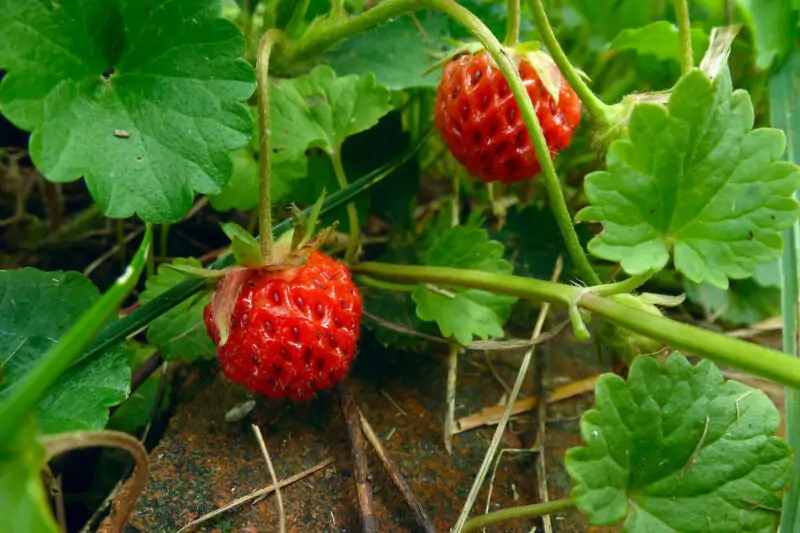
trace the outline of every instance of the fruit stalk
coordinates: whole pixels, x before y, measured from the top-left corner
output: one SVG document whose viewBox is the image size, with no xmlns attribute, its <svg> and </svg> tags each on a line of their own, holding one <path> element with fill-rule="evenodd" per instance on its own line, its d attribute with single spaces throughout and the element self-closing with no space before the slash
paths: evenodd
<svg viewBox="0 0 800 533">
<path fill-rule="evenodd" d="M 800 389 L 800 359 L 790 358 L 778 351 L 642 311 L 611 298 L 601 296 L 593 293 L 590 288 L 583 288 L 512 275 L 494 274 L 481 271 L 442 267 L 397 265 L 369 262 L 353 265 L 351 272 L 396 281 L 431 283 L 472 288 L 567 306 L 577 305 L 604 317 L 612 324 L 664 343 L 675 349 L 705 358 L 716 363 L 727 365 L 785 386 Z"/>
<path fill-rule="evenodd" d="M 692 71 L 694 64 L 691 36 L 691 29 L 688 8 L 688 4 L 687 0 L 675 0 L 674 5 L 679 32 L 680 60 L 681 70 L 682 76 Z"/>
<path fill-rule="evenodd" d="M 504 44 L 509 47 L 515 47 L 519 42 L 520 10 L 520 0 L 507 0 L 507 9 L 506 32 Z"/>
<path fill-rule="evenodd" d="M 533 14 L 534 23 L 547 50 L 555 62 L 564 77 L 579 96 L 583 104 L 596 121 L 605 123 L 609 121 L 610 106 L 604 103 L 592 92 L 573 66 L 567 57 L 556 38 L 545 13 L 542 0 L 530 0 L 530 7 Z"/>
<path fill-rule="evenodd" d="M 350 228 L 350 235 L 345 253 L 345 261 L 348 263 L 355 262 L 360 240 L 360 227 L 355 203 L 352 201 L 347 204 L 348 221 Z M 344 170 L 341 157 L 341 149 L 336 149 L 330 156 L 334 172 L 338 183 L 341 189 L 344 189 L 349 185 Z"/>
<path fill-rule="evenodd" d="M 466 533 L 477 531 L 483 528 L 503 522 L 511 520 L 526 518 L 534 518 L 574 508 L 576 504 L 569 498 L 548 502 L 502 509 L 497 511 L 478 516 L 466 522 L 461 532 Z"/>
<path fill-rule="evenodd" d="M 262 37 L 259 44 L 257 59 L 257 89 L 259 132 L 259 239 L 263 260 L 268 261 L 271 256 L 274 241 L 272 229 L 271 211 L 271 129 L 269 107 L 269 99 L 268 76 L 270 55 L 279 33 L 275 30 L 269 30 Z"/>
</svg>

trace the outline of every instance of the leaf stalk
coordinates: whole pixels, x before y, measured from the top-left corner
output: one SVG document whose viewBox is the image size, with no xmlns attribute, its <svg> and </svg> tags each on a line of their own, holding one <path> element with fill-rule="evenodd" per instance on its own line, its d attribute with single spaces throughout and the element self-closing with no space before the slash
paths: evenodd
<svg viewBox="0 0 800 533">
<path fill-rule="evenodd" d="M 678 25 L 679 35 L 680 63 L 682 76 L 688 74 L 694 67 L 694 63 L 691 36 L 691 28 L 687 0 L 674 0 L 674 7 Z"/>
<path fill-rule="evenodd" d="M 355 262 L 360 243 L 360 227 L 355 203 L 352 201 L 347 204 L 348 221 L 350 228 L 350 234 L 345 253 L 345 261 L 349 263 Z M 341 189 L 345 189 L 348 185 L 348 181 L 343 166 L 341 156 L 341 148 L 339 147 L 330 154 L 334 172 L 338 183 Z"/>
<path fill-rule="evenodd" d="M 270 121 L 268 76 L 270 56 L 274 45 L 279 35 L 278 30 L 269 30 L 264 34 L 259 43 L 257 58 L 257 101 L 259 128 L 259 239 L 263 261 L 270 261 L 274 240 L 272 229 L 271 210 L 271 125 Z"/>
<path fill-rule="evenodd" d="M 506 31 L 504 43 L 507 47 L 514 47 L 519 44 L 520 26 L 521 14 L 520 16 L 521 0 L 507 0 L 507 8 Z"/>
<path fill-rule="evenodd" d="M 547 18 L 542 0 L 530 0 L 530 7 L 533 14 L 534 23 L 547 50 L 555 62 L 564 77 L 580 98 L 584 106 L 596 121 L 606 124 L 612 120 L 611 106 L 604 103 L 592 91 L 570 62 L 555 36 Z"/>
</svg>

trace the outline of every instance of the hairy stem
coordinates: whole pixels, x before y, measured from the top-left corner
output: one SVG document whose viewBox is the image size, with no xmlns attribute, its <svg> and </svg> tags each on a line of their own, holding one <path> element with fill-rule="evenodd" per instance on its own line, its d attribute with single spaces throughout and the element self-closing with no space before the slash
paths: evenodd
<svg viewBox="0 0 800 533">
<path fill-rule="evenodd" d="M 675 0 L 674 3 L 679 32 L 680 57 L 681 73 L 684 75 L 688 73 L 693 69 L 694 63 L 691 36 L 691 29 L 688 8 L 688 0 Z"/>
<path fill-rule="evenodd" d="M 399 265 L 366 262 L 351 266 L 351 272 L 395 281 L 418 282 L 474 288 L 567 306 L 577 305 L 604 317 L 612 324 L 667 344 L 672 347 L 764 378 L 789 387 L 800 389 L 800 360 L 787 357 L 780 352 L 758 345 L 651 314 L 624 304 L 612 298 L 604 297 L 582 288 L 511 275 L 494 274 L 481 271 L 442 267 Z"/>
<path fill-rule="evenodd" d="M 589 289 L 594 293 L 603 296 L 610 296 L 616 294 L 628 293 L 640 287 L 650 279 L 654 273 L 651 271 L 641 275 L 629 277 L 621 282 L 593 286 Z"/>
<path fill-rule="evenodd" d="M 507 0 L 507 10 L 506 31 L 504 44 L 509 47 L 515 47 L 519 42 L 520 10 L 520 0 Z"/>
<path fill-rule="evenodd" d="M 441 12 L 453 18 L 479 40 L 488 51 L 503 74 L 517 103 L 534 145 L 538 159 L 542 167 L 551 207 L 571 258 L 583 280 L 590 285 L 597 285 L 601 282 L 594 272 L 576 234 L 550 154 L 543 132 L 532 104 L 516 67 L 509 58 L 500 43 L 478 17 L 453 0 L 386 0 L 370 10 L 343 23 L 326 28 L 308 35 L 276 57 L 276 64 L 288 67 L 314 56 L 341 40 L 352 35 L 372 28 L 404 13 L 424 8 Z M 595 108 L 604 116 L 608 113 L 597 105 L 603 104 L 592 95 L 595 101 Z M 573 78 L 582 83 L 571 66 Z M 551 42 L 558 46 L 550 30 Z M 561 50 L 562 59 L 568 64 Z M 585 92 L 592 93 L 585 87 Z"/>
<path fill-rule="evenodd" d="M 351 201 L 347 205 L 348 222 L 350 227 L 350 237 L 348 241 L 344 259 L 349 263 L 355 261 L 360 242 L 360 227 L 355 203 Z M 339 148 L 330 154 L 334 172 L 338 183 L 341 189 L 345 189 L 348 185 L 348 183 L 341 159 L 341 149 Z"/>
<path fill-rule="evenodd" d="M 136 466 L 130 479 L 120 492 L 118 499 L 121 503 L 116 512 L 110 517 L 112 521 L 112 531 L 122 531 L 129 518 L 149 476 L 149 458 L 146 449 L 137 439 L 123 432 L 107 430 L 81 431 L 72 433 L 62 434 L 44 439 L 44 443 L 48 454 L 48 461 L 54 457 L 70 451 L 94 447 L 109 447 L 121 449 L 131 454 L 135 460 Z"/>
<path fill-rule="evenodd" d="M 265 33 L 259 44 L 257 59 L 257 89 L 259 132 L 259 237 L 262 256 L 265 262 L 270 261 L 274 240 L 272 229 L 271 209 L 271 129 L 269 107 L 269 97 L 268 76 L 270 55 L 278 34 L 275 30 L 270 30 Z"/>
<path fill-rule="evenodd" d="M 466 533 L 479 530 L 486 527 L 511 520 L 527 518 L 534 518 L 570 509 L 575 507 L 575 503 L 570 499 L 563 499 L 554 501 L 522 506 L 514 507 L 503 509 L 490 513 L 478 516 L 466 522 L 461 532 Z"/>
<path fill-rule="evenodd" d="M 559 68 L 562 74 L 581 99 L 583 104 L 596 121 L 607 122 L 610 107 L 601 101 L 591 90 L 572 65 L 557 40 L 546 16 L 542 0 L 530 0 L 530 8 L 533 13 L 534 23 L 547 50 Z"/>
<path fill-rule="evenodd" d="M 331 18 L 335 18 L 340 17 L 347 14 L 346 13 L 344 5 L 344 0 L 331 0 L 331 5 L 330 14 Z"/>
<path fill-rule="evenodd" d="M 367 286 L 382 290 L 400 292 L 412 292 L 417 289 L 417 284 L 400 284 L 376 279 L 369 276 L 362 276 L 364 275 L 355 277 L 355 280 Z"/>
</svg>

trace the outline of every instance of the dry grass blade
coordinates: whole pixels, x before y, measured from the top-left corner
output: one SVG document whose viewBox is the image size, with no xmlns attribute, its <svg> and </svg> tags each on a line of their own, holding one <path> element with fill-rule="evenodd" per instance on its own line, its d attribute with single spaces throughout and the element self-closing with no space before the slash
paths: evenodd
<svg viewBox="0 0 800 533">
<path fill-rule="evenodd" d="M 286 533 L 286 521 L 282 495 L 274 468 L 262 434 L 259 427 L 256 425 L 251 425 L 253 431 L 259 444 L 263 456 L 267 465 L 272 482 L 275 487 L 275 492 L 278 505 L 279 517 L 279 529 L 280 533 Z"/>
<path fill-rule="evenodd" d="M 349 436 L 352 450 L 354 469 L 353 473 L 356 486 L 356 491 L 361 517 L 362 529 L 364 533 L 376 533 L 380 531 L 375 513 L 366 455 L 366 446 L 360 420 L 359 411 L 347 386 L 346 379 L 338 384 L 338 389 L 342 410 Z"/>
<path fill-rule="evenodd" d="M 482 427 L 498 424 L 503 416 L 507 406 L 491 406 L 473 414 L 458 419 L 456 423 L 456 434 Z M 577 381 L 555 389 L 548 397 L 548 404 L 560 402 L 593 391 L 600 375 Z M 535 409 L 538 404 L 538 397 L 528 397 L 516 401 L 513 405 L 510 416 L 515 416 Z"/>
<path fill-rule="evenodd" d="M 436 533 L 435 527 L 427 516 L 424 508 L 401 474 L 398 468 L 387 454 L 380 440 L 373 430 L 363 413 L 359 410 L 361 426 L 364 433 L 376 452 L 392 482 L 401 494 L 410 508 L 422 530 L 428 533 Z"/>
<path fill-rule="evenodd" d="M 276 487 L 283 488 L 311 475 L 333 463 L 333 458 L 328 458 L 320 463 L 291 477 L 285 479 L 274 485 L 269 486 L 255 491 L 245 496 L 238 498 L 230 503 L 187 524 L 176 533 L 181 533 L 210 519 L 250 501 L 269 494 L 275 491 Z"/>
<path fill-rule="evenodd" d="M 480 489 L 485 479 L 492 461 L 498 448 L 516 400 L 533 356 L 535 345 L 527 351 L 520 366 L 509 400 L 502 417 L 498 424 L 489 447 L 483 460 L 458 519 L 451 533 L 460 533 L 466 522 L 477 498 Z M 532 336 L 533 341 L 539 337 L 543 328 L 545 319 L 549 310 L 549 304 L 545 303 L 541 308 Z M 562 267 L 562 259 L 559 255 L 551 280 L 556 281 L 560 275 Z"/>
<path fill-rule="evenodd" d="M 455 403 L 457 384 L 457 379 L 459 344 L 452 340 L 449 345 L 448 365 L 448 369 L 446 391 L 446 406 L 444 426 L 444 442 L 447 453 L 452 455 L 452 442 L 455 431 Z"/>
</svg>

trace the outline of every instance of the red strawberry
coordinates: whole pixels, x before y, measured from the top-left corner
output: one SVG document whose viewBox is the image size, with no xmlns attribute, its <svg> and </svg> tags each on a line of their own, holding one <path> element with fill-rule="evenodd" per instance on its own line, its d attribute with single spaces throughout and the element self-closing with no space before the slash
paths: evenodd
<svg viewBox="0 0 800 533">
<path fill-rule="evenodd" d="M 446 64 L 438 90 L 435 106 L 435 124 L 452 154 L 469 172 L 485 182 L 498 181 L 506 183 L 532 178 L 542 170 L 516 102 L 504 78 L 487 51 L 476 53 L 463 55 Z M 580 121 L 580 103 L 576 94 L 553 65 L 546 65 L 560 84 L 558 103 L 546 89 L 538 72 L 522 54 L 518 64 L 519 72 L 536 112 L 552 155 L 569 145 L 572 134 Z"/>
<path fill-rule="evenodd" d="M 310 400 L 318 390 L 330 388 L 344 377 L 354 357 L 362 313 L 362 300 L 347 267 L 319 251 L 312 251 L 303 265 L 279 270 L 250 270 L 244 272 L 244 281 L 233 305 L 227 342 L 220 347 L 220 335 L 213 319 L 212 303 L 204 309 L 204 319 L 208 332 L 218 347 L 217 356 L 227 377 L 251 390 L 273 398 L 288 397 L 296 401 Z"/>
</svg>

